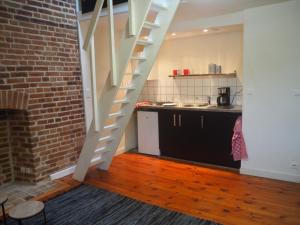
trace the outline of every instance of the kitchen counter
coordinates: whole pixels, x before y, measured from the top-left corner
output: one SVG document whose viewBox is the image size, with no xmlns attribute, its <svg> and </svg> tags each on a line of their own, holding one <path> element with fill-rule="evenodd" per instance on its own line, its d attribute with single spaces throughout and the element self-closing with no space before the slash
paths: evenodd
<svg viewBox="0 0 300 225">
<path fill-rule="evenodd" d="M 213 105 L 205 106 L 201 107 L 195 106 L 189 106 L 187 107 L 183 105 L 169 106 L 158 105 L 152 104 L 144 104 L 139 106 L 138 106 L 137 110 L 146 110 L 150 111 L 167 109 L 172 110 L 180 110 L 199 111 L 203 111 L 220 112 L 239 113 L 243 112 L 242 111 L 242 106 L 236 106 L 224 107 Z"/>
</svg>

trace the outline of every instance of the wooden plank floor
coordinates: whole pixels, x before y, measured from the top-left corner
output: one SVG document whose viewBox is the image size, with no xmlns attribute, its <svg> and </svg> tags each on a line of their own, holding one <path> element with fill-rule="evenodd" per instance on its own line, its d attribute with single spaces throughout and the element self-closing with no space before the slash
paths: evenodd
<svg viewBox="0 0 300 225">
<path fill-rule="evenodd" d="M 130 197 L 138 200 L 197 217 L 212 220 L 220 223 L 234 225 L 261 225 L 259 224 L 282 225 L 286 224 L 295 225 L 300 225 L 300 184 L 292 183 L 241 175 L 234 172 L 210 168 L 167 160 L 131 153 L 127 153 L 115 157 L 109 171 L 100 171 L 94 168 L 90 169 L 86 179 L 85 183 Z"/>
</svg>

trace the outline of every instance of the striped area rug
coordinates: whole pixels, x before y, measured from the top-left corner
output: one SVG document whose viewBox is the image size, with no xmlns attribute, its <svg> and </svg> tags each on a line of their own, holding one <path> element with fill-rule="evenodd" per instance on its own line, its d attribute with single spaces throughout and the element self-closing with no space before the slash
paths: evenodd
<svg viewBox="0 0 300 225">
<path fill-rule="evenodd" d="M 46 202 L 46 210 L 48 225 L 218 225 L 216 223 L 192 217 L 155 206 L 137 201 L 121 195 L 87 185 L 81 185 L 81 186 Z M 30 225 L 40 225 L 44 224 L 42 215 L 38 215 L 33 218 L 25 220 L 23 224 Z M 18 223 L 9 219 L 8 224 L 13 225 Z"/>
</svg>

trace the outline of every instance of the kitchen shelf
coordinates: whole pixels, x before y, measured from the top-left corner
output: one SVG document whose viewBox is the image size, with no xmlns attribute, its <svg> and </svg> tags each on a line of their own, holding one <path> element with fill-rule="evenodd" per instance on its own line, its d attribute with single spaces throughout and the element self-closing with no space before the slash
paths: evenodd
<svg viewBox="0 0 300 225">
<path fill-rule="evenodd" d="M 225 78 L 230 77 L 228 78 L 233 78 L 237 76 L 238 75 L 234 72 L 235 73 L 229 73 L 213 74 L 198 74 L 182 75 L 170 75 L 167 77 L 177 78 L 181 78 L 186 77 L 184 78 L 191 77 L 220 77 Z"/>
</svg>

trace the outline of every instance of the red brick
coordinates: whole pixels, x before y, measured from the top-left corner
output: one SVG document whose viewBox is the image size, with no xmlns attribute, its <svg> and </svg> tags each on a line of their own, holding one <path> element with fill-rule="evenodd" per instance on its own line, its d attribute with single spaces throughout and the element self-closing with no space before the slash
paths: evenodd
<svg viewBox="0 0 300 225">
<path fill-rule="evenodd" d="M 47 177 L 51 173 L 75 163 L 83 143 L 85 133 L 84 120 L 84 114 L 82 102 L 82 91 L 76 22 L 75 5 L 75 0 L 61 1 L 17 0 L 19 1 L 3 1 L 0 5 L 0 14 L 6 17 L 0 19 L 0 28 L 1 32 L 0 43 L 1 54 L 0 59 L 0 89 L 4 94 L 0 94 L 0 106 L 4 104 L 14 108 L 27 109 L 27 111 L 19 111 L 10 118 L 11 129 L 13 141 L 12 145 L 16 180 L 35 182 Z M 30 174 L 21 174 L 20 166 L 31 168 Z M 11 101 L 7 101 L 7 91 L 12 91 Z M 0 134 L 1 132 L 1 112 L 0 114 Z M 2 165 L 0 159 L 0 170 Z M 2 181 L 0 176 L 0 185 Z"/>
</svg>

